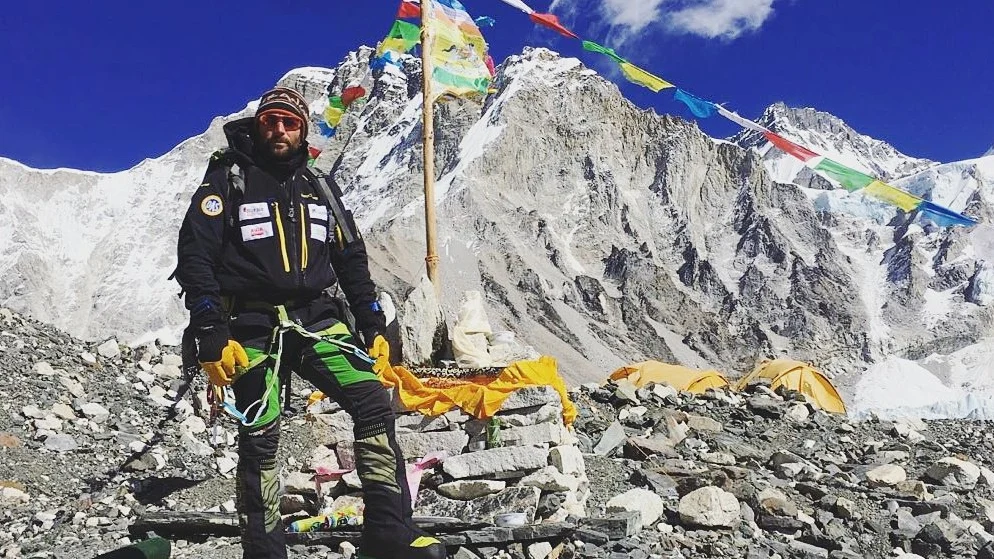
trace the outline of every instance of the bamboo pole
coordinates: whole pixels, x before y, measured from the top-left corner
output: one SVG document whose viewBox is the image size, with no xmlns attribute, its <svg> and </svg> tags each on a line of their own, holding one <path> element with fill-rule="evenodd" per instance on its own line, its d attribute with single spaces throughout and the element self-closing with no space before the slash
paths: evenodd
<svg viewBox="0 0 994 559">
<path fill-rule="evenodd" d="M 429 13 L 431 0 L 422 0 L 421 5 L 422 23 L 421 36 L 423 83 L 423 143 L 426 244 L 426 264 L 427 274 L 438 295 L 441 291 L 438 267 L 439 259 L 436 246 L 437 240 L 437 232 L 434 193 L 434 132 L 433 97 L 431 87 L 432 69 L 430 57 Z"/>
</svg>

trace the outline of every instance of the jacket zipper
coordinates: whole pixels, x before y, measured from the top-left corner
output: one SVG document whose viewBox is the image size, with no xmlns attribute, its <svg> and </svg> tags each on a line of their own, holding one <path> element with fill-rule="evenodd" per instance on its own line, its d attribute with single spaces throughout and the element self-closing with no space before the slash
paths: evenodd
<svg viewBox="0 0 994 559">
<path fill-rule="evenodd" d="M 291 175 L 290 179 L 283 181 L 282 186 L 287 195 L 288 213 L 288 217 L 290 224 L 288 232 L 288 245 L 290 248 L 290 263 L 287 271 L 294 274 L 295 284 L 300 289 L 304 284 L 303 271 L 303 253 L 298 245 L 296 237 L 297 233 L 296 229 L 297 217 L 296 203 L 297 197 L 294 190 L 295 176 Z M 303 215 L 301 219 L 303 222 Z"/>
<path fill-rule="evenodd" d="M 303 202 L 299 204 L 301 219 L 301 228 L 300 232 L 301 236 L 301 272 L 305 271 L 307 267 L 309 255 L 308 251 L 307 218 L 307 214 Z"/>
<path fill-rule="evenodd" d="M 290 273 L 291 271 L 286 242 L 286 238 L 283 225 L 279 206 L 279 202 L 273 200 L 272 204 L 275 217 L 284 267 L 285 273 Z"/>
</svg>

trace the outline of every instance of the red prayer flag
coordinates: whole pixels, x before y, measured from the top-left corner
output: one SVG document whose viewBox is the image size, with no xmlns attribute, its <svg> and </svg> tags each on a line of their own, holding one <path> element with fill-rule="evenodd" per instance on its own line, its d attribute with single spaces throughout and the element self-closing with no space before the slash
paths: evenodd
<svg viewBox="0 0 994 559">
<path fill-rule="evenodd" d="M 408 1 L 402 1 L 396 17 L 400 19 L 419 18 L 421 15 L 420 6 Z"/>
<path fill-rule="evenodd" d="M 764 135 L 770 142 L 783 151 L 803 161 L 808 161 L 820 155 L 802 146 L 796 144 L 767 130 Z"/>
<path fill-rule="evenodd" d="M 365 96 L 366 92 L 364 88 L 360 86 L 353 86 L 345 88 L 341 96 L 342 104 L 347 107 L 357 100 Z"/>
<path fill-rule="evenodd" d="M 496 75 L 495 64 L 493 59 L 488 53 L 486 58 L 485 63 L 489 71 L 492 79 Z"/>
<path fill-rule="evenodd" d="M 529 17 L 534 22 L 556 31 L 567 37 L 575 39 L 580 39 L 577 35 L 562 25 L 555 14 L 551 14 L 531 13 Z"/>
<path fill-rule="evenodd" d="M 312 160 L 317 159 L 318 157 L 322 152 L 322 150 L 316 148 L 311 146 L 308 146 L 309 158 Z"/>
</svg>

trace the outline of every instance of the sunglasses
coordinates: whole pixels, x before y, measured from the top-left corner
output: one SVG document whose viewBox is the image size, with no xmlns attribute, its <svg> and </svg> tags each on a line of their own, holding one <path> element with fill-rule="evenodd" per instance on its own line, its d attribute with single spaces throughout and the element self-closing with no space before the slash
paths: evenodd
<svg viewBox="0 0 994 559">
<path fill-rule="evenodd" d="M 277 127 L 281 122 L 285 131 L 296 131 L 302 128 L 303 124 L 302 120 L 294 116 L 271 114 L 265 114 L 259 117 L 259 122 L 267 128 L 273 129 Z"/>
</svg>

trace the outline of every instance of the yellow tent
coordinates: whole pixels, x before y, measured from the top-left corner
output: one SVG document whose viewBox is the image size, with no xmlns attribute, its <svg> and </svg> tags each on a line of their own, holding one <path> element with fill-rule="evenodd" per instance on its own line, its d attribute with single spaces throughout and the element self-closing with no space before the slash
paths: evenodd
<svg viewBox="0 0 994 559">
<path fill-rule="evenodd" d="M 704 393 L 708 388 L 724 388 L 729 386 L 729 382 L 719 372 L 712 370 L 698 370 L 676 365 L 668 364 L 656 361 L 647 361 L 629 365 L 616 370 L 610 377 L 611 381 L 626 378 L 638 388 L 653 383 L 660 383 L 667 384 L 679 390 L 700 394 Z"/>
<path fill-rule="evenodd" d="M 828 412 L 839 413 L 847 413 L 843 400 L 828 378 L 808 364 L 803 362 L 784 359 L 777 360 L 765 360 L 750 373 L 737 382 L 735 390 L 742 390 L 751 382 L 757 379 L 764 378 L 771 380 L 771 388 L 775 389 L 781 386 L 800 392 L 808 397 L 810 403 Z"/>
</svg>

